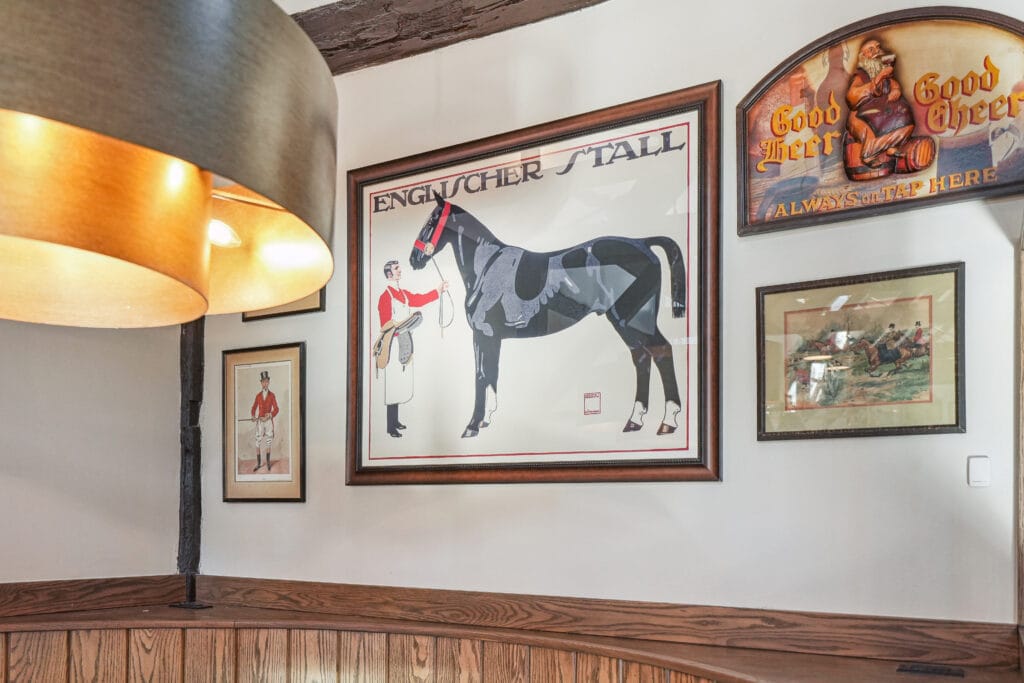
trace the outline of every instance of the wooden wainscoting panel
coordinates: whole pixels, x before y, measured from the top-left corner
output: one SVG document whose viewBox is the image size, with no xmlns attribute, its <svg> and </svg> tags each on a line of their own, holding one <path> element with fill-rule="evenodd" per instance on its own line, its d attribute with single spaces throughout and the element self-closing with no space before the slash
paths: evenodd
<svg viewBox="0 0 1024 683">
<path fill-rule="evenodd" d="M 575 683 L 576 677 L 576 656 L 573 652 L 539 647 L 530 647 L 530 683 Z"/>
<path fill-rule="evenodd" d="M 388 649 L 388 638 L 386 634 L 349 631 L 342 631 L 339 635 L 339 667 L 341 683 L 378 683 L 387 679 Z"/>
<path fill-rule="evenodd" d="M 179 575 L 160 576 L 8 583 L 0 583 L 0 617 L 53 613 L 138 606 L 171 604 L 185 600 L 185 578 Z"/>
<path fill-rule="evenodd" d="M 222 628 L 187 628 L 185 632 L 185 666 L 184 678 L 187 683 L 234 683 L 236 662 L 236 629 Z"/>
<path fill-rule="evenodd" d="M 431 636 L 388 634 L 388 658 L 387 679 L 388 683 L 433 683 L 434 675 L 435 649 L 435 638 Z"/>
<path fill-rule="evenodd" d="M 636 663 L 638 662 L 624 661 L 622 669 L 622 683 L 664 683 L 666 676 L 666 671 L 662 668 L 651 665 Z"/>
<path fill-rule="evenodd" d="M 237 644 L 237 683 L 288 683 L 288 631 L 284 629 L 238 629 L 236 634 Z"/>
<path fill-rule="evenodd" d="M 130 629 L 128 636 L 128 680 L 132 683 L 174 683 L 183 681 L 183 629 L 162 629 Z"/>
<path fill-rule="evenodd" d="M 766 650 L 962 666 L 1016 667 L 1019 662 L 1017 624 L 1003 624 L 684 605 L 662 603 L 369 586 L 278 580 L 201 576 L 197 578 L 197 599 L 210 604 L 304 611 L 339 615 L 500 628 Z"/>
<path fill-rule="evenodd" d="M 43 681 L 54 683 L 67 680 L 68 636 L 66 631 L 55 631 L 51 632 L 8 633 L 8 677 L 10 683 L 36 683 Z"/>
<path fill-rule="evenodd" d="M 6 683 L 7 679 L 7 664 L 6 659 L 7 643 L 6 639 L 7 635 L 3 633 L 0 633 L 0 683 Z"/>
<path fill-rule="evenodd" d="M 668 683 L 714 683 L 713 681 L 697 676 L 681 672 L 671 671 L 668 676 Z"/>
<path fill-rule="evenodd" d="M 512 643 L 488 641 L 484 641 L 483 650 L 483 680 L 489 683 L 529 683 L 529 647 Z"/>
<path fill-rule="evenodd" d="M 436 643 L 436 683 L 483 683 L 483 666 L 482 662 L 483 644 L 481 640 L 458 638 L 438 637 Z"/>
<path fill-rule="evenodd" d="M 585 653 L 577 653 L 576 660 L 576 683 L 619 683 L 619 659 Z"/>
<path fill-rule="evenodd" d="M 94 683 L 100 681 L 107 683 L 123 682 L 127 680 L 127 670 L 128 632 L 124 629 L 91 629 L 69 631 L 69 640 L 70 654 L 68 666 L 68 679 L 70 683 Z"/>
<path fill-rule="evenodd" d="M 290 655 L 289 664 L 291 683 L 338 683 L 338 632 L 330 630 L 313 630 L 297 629 L 290 631 L 289 640 Z"/>
</svg>

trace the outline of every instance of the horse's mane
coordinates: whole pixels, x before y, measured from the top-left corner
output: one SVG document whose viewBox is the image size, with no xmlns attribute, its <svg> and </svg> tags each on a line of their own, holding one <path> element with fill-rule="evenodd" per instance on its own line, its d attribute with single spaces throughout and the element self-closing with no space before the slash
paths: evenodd
<svg viewBox="0 0 1024 683">
<path fill-rule="evenodd" d="M 490 244 L 500 246 L 507 246 L 503 241 L 498 238 L 480 221 L 474 215 L 457 205 L 451 204 L 453 214 L 457 216 L 458 225 L 462 228 L 462 234 L 464 238 L 473 240 L 480 244 Z"/>
</svg>

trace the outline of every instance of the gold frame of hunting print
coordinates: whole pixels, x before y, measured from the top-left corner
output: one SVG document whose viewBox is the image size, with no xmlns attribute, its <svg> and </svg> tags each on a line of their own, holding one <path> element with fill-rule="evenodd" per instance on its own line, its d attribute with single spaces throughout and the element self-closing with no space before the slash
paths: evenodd
<svg viewBox="0 0 1024 683">
<path fill-rule="evenodd" d="M 841 28 L 798 51 L 753 88 L 737 107 L 739 196 L 737 232 L 742 235 L 800 227 L 972 198 L 1024 192 L 1024 22 L 988 11 L 934 6 L 885 14 Z"/>
<path fill-rule="evenodd" d="M 222 351 L 223 365 L 222 405 L 223 409 L 223 501 L 228 502 L 305 502 L 305 341 L 268 346 Z"/>
</svg>

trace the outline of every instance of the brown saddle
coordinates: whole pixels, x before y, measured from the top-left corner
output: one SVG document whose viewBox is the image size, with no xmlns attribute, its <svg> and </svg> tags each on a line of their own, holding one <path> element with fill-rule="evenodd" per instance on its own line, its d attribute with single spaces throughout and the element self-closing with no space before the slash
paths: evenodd
<svg viewBox="0 0 1024 683">
<path fill-rule="evenodd" d="M 416 311 L 406 319 L 397 323 L 393 320 L 384 325 L 371 347 L 377 369 L 382 369 L 386 367 L 390 359 L 392 342 L 395 336 L 399 335 L 399 362 L 404 365 L 408 363 L 412 355 L 412 340 L 410 331 L 422 323 L 422 312 Z"/>
</svg>

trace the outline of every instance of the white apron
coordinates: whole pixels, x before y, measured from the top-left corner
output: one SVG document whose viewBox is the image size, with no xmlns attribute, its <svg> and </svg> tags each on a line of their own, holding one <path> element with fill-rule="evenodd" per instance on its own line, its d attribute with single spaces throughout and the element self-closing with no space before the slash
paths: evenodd
<svg viewBox="0 0 1024 683">
<path fill-rule="evenodd" d="M 397 336 L 392 341 L 392 347 L 387 366 L 384 370 L 385 388 L 384 395 L 386 404 L 398 404 L 408 402 L 413 396 L 413 357 L 404 367 L 399 360 Z M 392 320 L 398 322 L 406 320 L 412 313 L 411 308 L 407 303 L 396 298 L 389 287 L 387 291 L 391 299 Z"/>
</svg>

